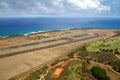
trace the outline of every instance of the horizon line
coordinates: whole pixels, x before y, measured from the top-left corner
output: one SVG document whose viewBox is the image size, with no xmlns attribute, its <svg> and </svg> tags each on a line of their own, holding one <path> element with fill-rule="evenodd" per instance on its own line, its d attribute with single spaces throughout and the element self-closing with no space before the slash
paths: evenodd
<svg viewBox="0 0 120 80">
<path fill-rule="evenodd" d="M 53 16 L 47 15 L 33 15 L 25 16 L 19 15 L 21 16 L 15 15 L 17 16 L 0 16 L 0 18 L 88 18 L 86 17 L 91 18 L 95 18 L 96 17 L 101 18 L 99 17 L 104 18 L 105 17 L 105 18 L 109 17 L 107 18 L 120 18 L 120 15 L 115 16 L 117 15 L 114 16 L 72 16 L 60 15 L 62 16 L 56 15 L 51 15 Z"/>
</svg>

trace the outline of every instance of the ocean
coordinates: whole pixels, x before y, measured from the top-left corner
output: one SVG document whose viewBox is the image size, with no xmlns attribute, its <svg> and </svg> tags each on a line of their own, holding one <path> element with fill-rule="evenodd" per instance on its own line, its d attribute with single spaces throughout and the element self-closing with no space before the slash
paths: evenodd
<svg viewBox="0 0 120 80">
<path fill-rule="evenodd" d="M 95 28 L 110 29 L 120 29 L 120 18 L 111 18 L 113 17 L 105 18 L 96 17 L 98 18 L 92 18 L 88 17 L 90 18 L 0 18 L 0 36 L 5 36 L 20 35 L 29 34 L 33 33 L 46 31 L 57 30 L 64 30 L 68 29 L 81 28 Z"/>
</svg>

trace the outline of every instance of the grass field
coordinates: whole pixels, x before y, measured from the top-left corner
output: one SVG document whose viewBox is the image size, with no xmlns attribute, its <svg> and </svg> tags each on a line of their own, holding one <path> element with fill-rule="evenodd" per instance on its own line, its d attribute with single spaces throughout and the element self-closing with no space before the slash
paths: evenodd
<svg viewBox="0 0 120 80">
<path fill-rule="evenodd" d="M 120 53 L 120 36 L 115 36 L 117 37 L 112 37 L 111 39 L 103 40 L 105 41 L 100 41 L 93 43 L 92 43 L 87 46 L 87 50 L 92 51 L 101 51 L 102 49 L 107 50 L 113 50 L 117 49 Z"/>
</svg>

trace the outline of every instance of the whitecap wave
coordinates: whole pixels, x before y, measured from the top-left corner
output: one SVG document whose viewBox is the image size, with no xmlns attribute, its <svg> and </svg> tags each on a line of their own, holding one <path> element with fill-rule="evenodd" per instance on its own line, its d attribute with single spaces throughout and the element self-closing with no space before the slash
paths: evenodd
<svg viewBox="0 0 120 80">
<path fill-rule="evenodd" d="M 32 32 L 24 34 L 24 36 L 31 35 L 29 34 L 34 34 L 44 32 L 54 31 L 61 30 L 66 30 L 75 29 L 73 28 L 69 28 L 65 29 L 61 29 L 51 30 L 40 31 Z"/>
</svg>

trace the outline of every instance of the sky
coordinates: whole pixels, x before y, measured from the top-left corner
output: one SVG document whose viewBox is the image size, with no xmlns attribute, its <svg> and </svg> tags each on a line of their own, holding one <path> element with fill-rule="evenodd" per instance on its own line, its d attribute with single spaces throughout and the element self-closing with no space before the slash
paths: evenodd
<svg viewBox="0 0 120 80">
<path fill-rule="evenodd" d="M 68 16 L 78 17 L 82 17 L 91 16 L 89 17 L 98 16 L 120 16 L 120 0 L 0 0 L 0 17 L 9 16 L 7 17 L 16 16 L 39 16 L 43 17 L 48 16 L 54 17 L 52 16 L 66 16 L 70 17 Z"/>
</svg>

